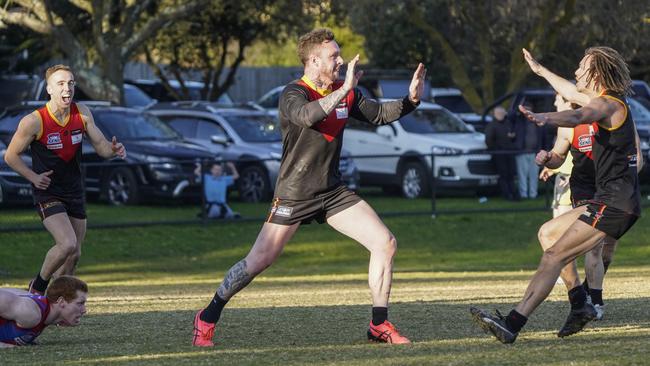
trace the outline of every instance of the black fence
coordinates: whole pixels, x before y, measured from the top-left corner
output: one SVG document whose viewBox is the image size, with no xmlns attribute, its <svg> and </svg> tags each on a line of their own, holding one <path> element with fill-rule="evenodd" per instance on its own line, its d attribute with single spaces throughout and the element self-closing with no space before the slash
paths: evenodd
<svg viewBox="0 0 650 366">
<path fill-rule="evenodd" d="M 541 198 L 509 202 L 501 199 L 494 161 L 500 157 L 513 158 L 527 152 L 515 151 L 478 151 L 467 153 L 445 152 L 433 152 L 427 155 L 418 154 L 347 156 L 340 165 L 345 183 L 355 190 L 361 187 L 361 196 L 381 203 L 372 205 L 381 216 L 429 215 L 433 218 L 441 215 L 510 212 L 544 211 L 550 209 L 554 177 L 545 183 L 538 182 L 538 194 Z M 86 194 L 89 200 L 111 201 L 115 204 L 130 204 L 131 194 L 138 195 L 136 202 L 155 202 L 149 218 L 139 217 L 98 222 L 91 217 L 88 228 L 108 228 L 159 225 L 209 224 L 234 220 L 247 221 L 260 221 L 265 219 L 272 192 L 270 185 L 260 197 L 262 205 L 256 206 L 242 217 L 214 220 L 207 215 L 211 204 L 206 198 L 205 176 L 213 163 L 233 163 L 241 174 L 253 172 L 269 174 L 265 177 L 259 177 L 241 176 L 229 198 L 235 206 L 244 189 L 251 188 L 256 182 L 272 185 L 278 173 L 269 171 L 280 167 L 277 159 L 251 159 L 232 161 L 217 161 L 208 159 L 168 160 L 153 160 L 148 162 L 130 163 L 120 161 L 86 162 L 82 165 L 82 173 Z M 40 223 L 36 220 L 28 224 L 18 223 L 1 224 L 0 232 L 42 230 Z M 193 207 L 193 214 L 167 215 L 166 211 L 180 207 Z M 385 170 L 383 174 L 367 174 L 373 164 L 393 167 Z M 398 197 L 411 194 L 418 195 L 420 199 L 410 200 Z M 381 202 L 387 190 L 392 196 L 385 205 Z M 390 189 L 379 190 L 369 188 L 381 183 Z M 357 173 L 358 169 L 362 171 L 359 184 Z M 106 204 L 107 211 L 113 206 Z"/>
</svg>

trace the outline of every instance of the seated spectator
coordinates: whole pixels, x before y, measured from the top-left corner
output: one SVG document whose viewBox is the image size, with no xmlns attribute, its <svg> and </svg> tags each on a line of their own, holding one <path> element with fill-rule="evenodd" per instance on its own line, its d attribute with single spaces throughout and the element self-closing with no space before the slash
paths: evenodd
<svg viewBox="0 0 650 366">
<path fill-rule="evenodd" d="M 204 191 L 206 202 L 206 206 L 207 218 L 237 218 L 241 217 L 239 213 L 233 211 L 227 204 L 227 188 L 235 182 L 239 178 L 239 174 L 236 168 L 232 162 L 227 162 L 226 165 L 232 173 L 232 175 L 224 174 L 224 169 L 221 163 L 212 163 L 210 170 L 210 174 L 203 174 Z M 194 174 L 200 177 L 201 168 L 198 163 Z"/>
</svg>

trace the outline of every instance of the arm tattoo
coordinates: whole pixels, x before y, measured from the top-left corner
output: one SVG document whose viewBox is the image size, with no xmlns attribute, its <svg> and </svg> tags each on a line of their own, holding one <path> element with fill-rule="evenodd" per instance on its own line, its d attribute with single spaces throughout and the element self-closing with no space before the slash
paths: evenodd
<svg viewBox="0 0 650 366">
<path fill-rule="evenodd" d="M 253 277 L 246 271 L 247 267 L 246 260 L 243 259 L 232 267 L 227 273 L 222 283 L 216 292 L 223 300 L 228 300 L 238 292 L 248 285 L 252 281 Z"/>
<path fill-rule="evenodd" d="M 339 88 L 327 96 L 320 99 L 318 101 L 321 107 L 328 116 L 348 92 L 343 89 L 344 88 Z"/>
</svg>

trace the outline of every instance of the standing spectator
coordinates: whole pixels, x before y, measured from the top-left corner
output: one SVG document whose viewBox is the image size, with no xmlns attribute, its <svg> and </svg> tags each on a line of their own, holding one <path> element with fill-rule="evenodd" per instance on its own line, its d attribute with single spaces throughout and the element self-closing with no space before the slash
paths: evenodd
<svg viewBox="0 0 650 366">
<path fill-rule="evenodd" d="M 535 162 L 536 152 L 544 148 L 545 146 L 544 142 L 546 134 L 543 128 L 529 122 L 521 113 L 517 113 L 517 117 L 514 120 L 514 128 L 515 134 L 514 141 L 516 149 L 522 152 L 515 157 L 516 163 L 519 197 L 523 199 L 533 199 L 537 197 L 538 193 L 538 182 L 539 168 Z M 532 104 L 525 100 L 523 104 L 526 108 L 533 108 Z"/>
<path fill-rule="evenodd" d="M 512 130 L 512 125 L 507 118 L 507 113 L 504 108 L 499 106 L 494 109 L 493 114 L 493 121 L 486 126 L 485 133 L 486 144 L 489 151 L 496 152 L 491 154 L 494 165 L 499 176 L 498 181 L 502 196 L 505 200 L 513 200 L 517 198 L 517 192 L 515 186 L 514 179 L 516 171 L 514 155 L 506 152 L 510 150 L 515 150 L 514 137 Z"/>
</svg>

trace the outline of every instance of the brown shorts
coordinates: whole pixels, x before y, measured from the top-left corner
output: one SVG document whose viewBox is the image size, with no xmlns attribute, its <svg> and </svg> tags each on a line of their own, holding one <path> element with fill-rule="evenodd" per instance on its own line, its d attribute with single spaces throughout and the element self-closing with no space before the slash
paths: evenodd
<svg viewBox="0 0 650 366">
<path fill-rule="evenodd" d="M 45 197 L 39 197 L 35 205 L 38 213 L 42 220 L 43 220 L 52 215 L 60 213 L 65 213 L 70 217 L 78 219 L 86 219 L 85 203 L 82 197 L 78 198 L 68 199 L 52 196 L 47 196 Z"/>
<path fill-rule="evenodd" d="M 606 205 L 598 202 L 591 201 L 587 205 L 587 211 L 579 216 L 579 220 L 584 222 L 601 231 L 616 239 L 620 239 L 634 224 L 637 220 L 640 217 Z"/>
<path fill-rule="evenodd" d="M 314 220 L 321 224 L 326 222 L 328 218 L 363 200 L 358 195 L 344 186 L 339 186 L 333 190 L 319 195 L 313 199 L 301 200 L 295 200 L 280 198 L 274 198 L 268 217 L 267 222 L 283 225 L 291 225 L 297 223 L 307 224 Z"/>
</svg>

